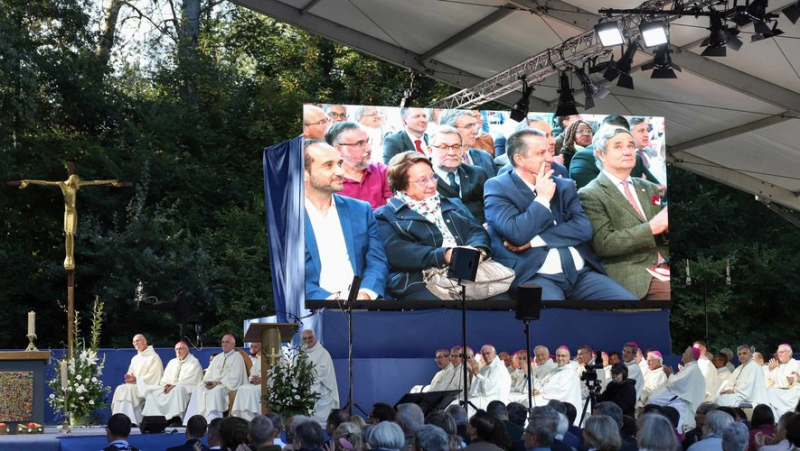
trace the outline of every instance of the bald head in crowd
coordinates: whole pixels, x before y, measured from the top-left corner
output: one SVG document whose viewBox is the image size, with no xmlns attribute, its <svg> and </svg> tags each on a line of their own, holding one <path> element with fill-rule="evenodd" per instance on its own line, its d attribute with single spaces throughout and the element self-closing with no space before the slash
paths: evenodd
<svg viewBox="0 0 800 451">
<path fill-rule="evenodd" d="M 303 137 L 307 139 L 324 140 L 325 133 L 331 122 L 329 115 L 319 107 L 307 104 L 303 106 Z"/>
</svg>

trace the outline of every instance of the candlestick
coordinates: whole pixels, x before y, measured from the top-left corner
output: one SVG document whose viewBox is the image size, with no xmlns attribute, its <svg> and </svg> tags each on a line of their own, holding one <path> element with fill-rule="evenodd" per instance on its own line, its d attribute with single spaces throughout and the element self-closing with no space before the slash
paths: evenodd
<svg viewBox="0 0 800 451">
<path fill-rule="evenodd" d="M 730 277 L 730 261 L 731 260 L 727 259 L 726 270 L 726 275 L 729 279 Z"/>
<path fill-rule="evenodd" d="M 687 277 L 690 277 L 690 270 L 689 261 L 687 258 L 686 263 L 686 273 Z"/>
<path fill-rule="evenodd" d="M 31 310 L 28 314 L 28 335 L 35 335 L 35 312 Z"/>
<path fill-rule="evenodd" d="M 66 393 L 66 390 L 68 386 L 68 375 L 67 373 L 68 369 L 67 365 L 67 361 L 68 360 L 64 359 L 60 361 L 60 374 L 62 391 L 63 389 Z"/>
</svg>

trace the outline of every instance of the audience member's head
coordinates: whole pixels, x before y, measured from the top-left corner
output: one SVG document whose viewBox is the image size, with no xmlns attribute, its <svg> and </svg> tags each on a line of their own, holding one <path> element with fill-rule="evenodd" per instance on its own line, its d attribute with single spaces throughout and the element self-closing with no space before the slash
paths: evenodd
<svg viewBox="0 0 800 451">
<path fill-rule="evenodd" d="M 698 407 L 695 414 L 695 420 L 696 426 L 699 430 L 705 424 L 706 416 L 708 413 L 720 407 L 717 404 L 712 402 L 702 402 Z"/>
<path fill-rule="evenodd" d="M 751 421 L 751 429 L 755 429 L 762 426 L 767 425 L 775 425 L 775 420 L 773 412 L 769 405 L 765 404 L 758 404 L 753 410 Z"/>
<path fill-rule="evenodd" d="M 451 415 L 444 411 L 435 411 L 428 414 L 425 418 L 425 424 L 430 424 L 439 427 L 449 435 L 457 435 L 457 426 L 455 421 Z"/>
<path fill-rule="evenodd" d="M 491 441 L 494 436 L 495 423 L 494 418 L 490 414 L 483 410 L 478 410 L 469 420 L 467 428 L 467 431 L 470 441 L 478 440 Z"/>
<path fill-rule="evenodd" d="M 415 432 L 414 436 L 413 447 L 418 451 L 450 451 L 450 437 L 440 428 L 433 425 L 423 425 Z"/>
<path fill-rule="evenodd" d="M 673 428 L 677 430 L 680 419 L 680 414 L 677 409 L 671 406 L 664 406 L 662 409 L 663 414 L 670 422 L 673 426 Z"/>
<path fill-rule="evenodd" d="M 395 419 L 396 413 L 394 409 L 391 405 L 384 403 L 374 403 L 372 411 L 369 415 L 369 420 L 371 424 L 377 424 L 381 422 L 388 421 L 394 421 Z"/>
<path fill-rule="evenodd" d="M 486 408 L 487 412 L 495 418 L 502 420 L 508 420 L 508 411 L 506 406 L 503 402 L 498 400 L 494 400 L 489 403 Z"/>
<path fill-rule="evenodd" d="M 566 415 L 569 422 L 569 424 L 574 424 L 577 417 L 577 411 L 576 406 L 574 406 L 570 403 L 566 402 L 564 403 L 567 413 Z"/>
<path fill-rule="evenodd" d="M 271 421 L 267 417 L 260 415 L 256 415 L 250 422 L 248 434 L 249 443 L 258 447 L 272 445 L 275 437 L 274 433 L 275 429 Z"/>
<path fill-rule="evenodd" d="M 404 446 L 404 434 L 401 428 L 395 423 L 391 421 L 382 421 L 369 429 L 365 436 L 366 441 L 370 448 L 374 450 L 377 449 L 398 450 Z"/>
<path fill-rule="evenodd" d="M 329 414 L 327 418 L 326 424 L 326 428 L 329 435 L 341 424 L 350 420 L 350 416 L 347 410 L 341 409 L 332 409 Z"/>
<path fill-rule="evenodd" d="M 633 416 L 624 415 L 622 421 L 622 426 L 620 429 L 620 435 L 627 437 L 635 437 L 638 431 L 638 426 L 636 420 Z"/>
<path fill-rule="evenodd" d="M 220 424 L 223 418 L 214 418 L 208 425 L 208 433 L 207 438 L 209 447 L 216 446 L 221 446 L 220 428 Z"/>
<path fill-rule="evenodd" d="M 592 415 L 585 420 L 583 431 L 584 445 L 588 448 L 593 448 L 599 451 L 618 451 L 621 445 L 621 438 L 619 433 L 619 429 L 616 423 L 611 417 L 604 415 Z"/>
<path fill-rule="evenodd" d="M 335 429 L 331 435 L 332 450 L 336 451 L 355 450 L 359 450 L 364 449 L 362 431 L 355 423 L 349 422 L 343 422 Z"/>
<path fill-rule="evenodd" d="M 553 444 L 559 420 L 559 414 L 552 408 L 548 406 L 534 407 L 531 411 L 530 421 L 525 430 L 524 439 L 524 444 L 526 449 L 539 448 L 548 448 Z"/>
<path fill-rule="evenodd" d="M 733 423 L 723 429 L 721 436 L 722 436 L 722 451 L 744 451 L 748 448 L 749 432 L 747 427 L 741 423 Z"/>
<path fill-rule="evenodd" d="M 234 450 L 241 444 L 247 444 L 248 440 L 249 425 L 247 421 L 241 418 L 235 417 L 227 417 L 222 420 L 219 427 L 221 445 L 222 449 Z"/>
<path fill-rule="evenodd" d="M 283 423 L 282 419 L 280 415 L 274 412 L 270 412 L 264 416 L 269 419 L 273 425 L 275 437 L 278 437 L 283 429 Z"/>
<path fill-rule="evenodd" d="M 725 428 L 734 422 L 733 417 L 729 414 L 718 409 L 710 412 L 706 415 L 706 420 L 702 429 L 703 431 L 703 437 L 713 434 L 720 435 Z"/>
<path fill-rule="evenodd" d="M 185 432 L 188 439 L 201 439 L 206 433 L 208 425 L 207 421 L 205 417 L 201 415 L 193 415 L 187 422 L 186 430 Z"/>
<path fill-rule="evenodd" d="M 680 447 L 673 427 L 669 420 L 662 415 L 655 413 L 641 415 L 638 424 L 637 443 L 639 449 L 645 449 L 649 451 L 674 451 Z"/>
<path fill-rule="evenodd" d="M 397 413 L 394 420 L 401 428 L 405 434 L 412 434 L 420 427 L 424 424 L 424 415 L 422 409 L 417 404 L 409 403 L 405 403 L 397 406 Z"/>
<path fill-rule="evenodd" d="M 507 405 L 508 415 L 509 421 L 514 424 L 519 426 L 524 427 L 525 423 L 527 419 L 527 408 L 523 404 L 516 402 L 512 402 Z"/>
<path fill-rule="evenodd" d="M 106 429 L 108 442 L 111 442 L 115 440 L 127 440 L 131 430 L 131 421 L 126 415 L 119 413 L 111 416 L 108 421 Z"/>
<path fill-rule="evenodd" d="M 597 404 L 596 405 L 592 415 L 604 415 L 608 416 L 614 420 L 617 424 L 618 428 L 622 428 L 623 424 L 623 414 L 622 410 L 616 403 L 609 401 L 604 401 Z"/>
<path fill-rule="evenodd" d="M 800 414 L 795 413 L 791 417 L 787 418 L 785 427 L 786 431 L 786 439 L 788 439 L 790 443 L 796 447 L 800 447 Z"/>
<path fill-rule="evenodd" d="M 323 432 L 321 427 L 316 421 L 305 421 L 294 427 L 294 439 L 295 449 L 314 450 L 321 448 L 323 441 Z"/>
</svg>

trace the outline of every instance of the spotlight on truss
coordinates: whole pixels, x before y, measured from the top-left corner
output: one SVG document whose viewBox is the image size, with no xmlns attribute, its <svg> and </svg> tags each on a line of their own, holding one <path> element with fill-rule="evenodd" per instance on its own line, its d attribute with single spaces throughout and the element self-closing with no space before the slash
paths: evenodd
<svg viewBox="0 0 800 451">
<path fill-rule="evenodd" d="M 765 22 L 754 22 L 755 33 L 751 37 L 751 42 L 756 42 L 758 41 L 775 37 L 784 33 L 783 31 L 777 28 L 777 20 L 771 29 Z"/>
<path fill-rule="evenodd" d="M 673 63 L 672 63 L 670 55 L 671 51 L 668 45 L 665 44 L 656 48 L 654 59 L 651 61 L 642 65 L 641 70 L 646 71 L 652 69 L 651 78 L 655 79 L 676 78 L 675 70 L 682 71 L 680 67 Z"/>
<path fill-rule="evenodd" d="M 610 21 L 608 22 L 603 22 L 594 26 L 595 32 L 600 42 L 603 47 L 611 47 L 623 44 L 624 39 L 622 30 L 618 21 Z"/>
<path fill-rule="evenodd" d="M 743 43 L 736 36 L 738 30 L 734 27 L 726 27 L 725 22 L 721 13 L 712 10 L 712 14 L 710 17 L 709 37 L 702 42 L 701 47 L 707 47 L 701 54 L 702 56 L 713 57 L 726 57 L 726 46 L 738 52 Z"/>
<path fill-rule="evenodd" d="M 570 84 L 569 74 L 564 70 L 560 75 L 559 102 L 555 114 L 557 116 L 561 116 L 578 115 L 577 106 Z"/>
<path fill-rule="evenodd" d="M 800 0 L 798 2 L 783 9 L 782 12 L 792 24 L 796 24 L 800 16 Z"/>
<path fill-rule="evenodd" d="M 585 97 L 585 111 L 595 107 L 594 98 L 602 99 L 606 97 L 609 93 L 608 89 L 603 86 L 598 86 L 591 81 L 584 68 L 576 68 L 575 73 L 582 85 Z"/>
<path fill-rule="evenodd" d="M 529 98 L 533 90 L 523 76 L 522 79 L 522 96 L 519 101 L 515 103 L 510 112 L 510 118 L 517 122 L 521 122 L 527 117 L 529 110 Z"/>
<path fill-rule="evenodd" d="M 630 74 L 633 58 L 637 48 L 637 41 L 633 41 L 628 47 L 620 60 L 616 62 L 614 66 L 607 69 L 603 75 L 606 80 L 612 81 L 618 78 L 617 86 L 629 89 L 634 89 L 634 86 L 632 78 Z"/>
<path fill-rule="evenodd" d="M 650 48 L 670 43 L 669 42 L 666 24 L 663 20 L 657 20 L 655 21 L 643 22 L 639 27 L 640 33 L 645 47 Z"/>
</svg>

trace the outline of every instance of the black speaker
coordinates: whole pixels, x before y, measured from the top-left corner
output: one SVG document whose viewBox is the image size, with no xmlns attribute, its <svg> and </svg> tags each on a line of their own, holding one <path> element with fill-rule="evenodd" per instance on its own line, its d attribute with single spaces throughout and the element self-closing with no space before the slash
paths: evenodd
<svg viewBox="0 0 800 451">
<path fill-rule="evenodd" d="M 518 286 L 516 310 L 516 319 L 521 320 L 536 320 L 540 319 L 540 312 L 542 304 L 542 287 L 532 283 L 525 283 Z"/>
<path fill-rule="evenodd" d="M 139 426 L 140 430 L 142 434 L 156 434 L 164 432 L 167 426 L 167 419 L 163 416 L 144 416 Z"/>
<path fill-rule="evenodd" d="M 457 247 L 452 250 L 450 263 L 448 271 L 447 277 L 471 281 L 474 281 L 476 277 L 481 254 L 477 250 L 460 247 Z"/>
</svg>

